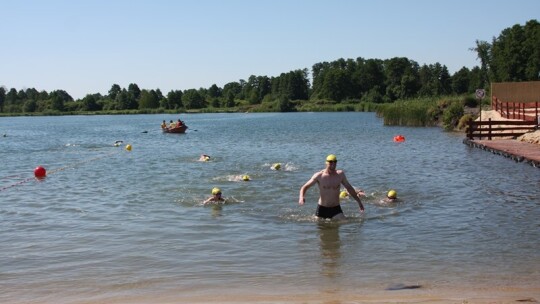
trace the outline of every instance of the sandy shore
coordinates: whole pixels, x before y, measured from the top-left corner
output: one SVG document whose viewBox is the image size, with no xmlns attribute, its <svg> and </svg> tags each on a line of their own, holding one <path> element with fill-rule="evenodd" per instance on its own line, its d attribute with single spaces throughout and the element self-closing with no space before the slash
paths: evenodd
<svg viewBox="0 0 540 304">
<path fill-rule="evenodd" d="M 515 140 L 531 143 L 540 145 L 540 130 L 536 130 L 535 132 L 530 132 L 523 135 L 517 138 Z M 481 116 L 482 121 L 487 121 L 488 119 L 497 120 L 513 120 L 511 119 L 507 119 L 502 117 L 498 112 L 494 110 L 489 110 L 491 111 L 482 111 Z M 493 138 L 496 139 L 498 138 Z"/>
<path fill-rule="evenodd" d="M 538 303 L 540 299 L 540 287 L 519 288 L 515 287 L 505 287 L 484 289 L 471 286 L 467 288 L 454 290 L 450 289 L 444 290 L 423 287 L 418 289 L 390 291 L 376 291 L 368 292 L 360 290 L 356 293 L 344 292 L 337 290 L 328 290 L 317 293 L 307 294 L 300 291 L 297 293 L 279 294 L 275 291 L 271 291 L 267 294 L 254 294 L 246 293 L 222 295 L 218 296 L 200 295 L 164 294 L 156 296 L 138 295 L 112 299 L 105 299 L 76 302 L 87 304 L 103 303 L 116 304 L 144 304 L 148 303 L 159 304 L 186 303 L 208 304 L 223 303 L 252 303 L 265 304 L 269 303 L 278 304 L 309 304 L 313 303 L 330 304 L 365 303 L 436 303 L 440 304 L 459 303 L 476 303 L 480 304 L 497 303 Z"/>
</svg>

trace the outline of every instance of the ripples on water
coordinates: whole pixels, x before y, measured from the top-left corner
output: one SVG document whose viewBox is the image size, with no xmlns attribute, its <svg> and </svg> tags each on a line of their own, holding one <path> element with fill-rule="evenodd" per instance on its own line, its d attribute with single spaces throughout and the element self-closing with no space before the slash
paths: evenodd
<svg viewBox="0 0 540 304">
<path fill-rule="evenodd" d="M 181 115 L 190 127 L 187 134 L 162 134 L 158 128 L 161 121 L 179 118 L 169 115 L 1 118 L 1 132 L 8 135 L 0 140 L 0 201 L 0 290 L 6 291 L 0 301 L 15 303 L 73 301 L 78 298 L 103 299 L 161 292 L 215 294 L 247 289 L 274 292 L 299 289 L 326 290 L 385 289 L 389 284 L 452 285 L 456 286 L 531 283 L 540 280 L 539 225 L 540 170 L 462 144 L 462 135 L 443 132 L 436 128 L 385 127 L 372 113 L 289 113 L 285 114 L 215 114 Z M 313 216 L 318 193 L 315 188 L 309 189 L 305 207 L 297 205 L 299 188 L 316 171 L 324 168 L 324 156 L 335 153 L 351 184 L 366 191 L 366 214 L 360 215 L 355 201 L 344 202 L 343 209 L 350 219 L 345 223 L 320 222 Z M 213 187 L 221 188 L 229 203 L 217 206 L 201 206 Z M 401 201 L 389 206 L 379 202 L 390 187 L 396 189 Z M 42 181 L 32 179 L 32 169 L 38 165 L 44 165 L 50 174 Z M 132 152 L 112 145 L 117 139 L 133 146 Z M 406 138 L 405 143 L 393 143 L 392 137 L 402 133 Z M 212 155 L 210 162 L 198 162 L 199 154 Z M 282 171 L 271 170 L 272 163 L 282 163 Z M 245 182 L 239 177 L 247 173 L 252 181 Z"/>
</svg>

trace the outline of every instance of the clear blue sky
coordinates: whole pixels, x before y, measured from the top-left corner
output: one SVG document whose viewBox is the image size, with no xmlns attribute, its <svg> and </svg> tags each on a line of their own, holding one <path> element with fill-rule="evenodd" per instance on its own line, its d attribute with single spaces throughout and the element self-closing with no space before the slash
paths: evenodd
<svg viewBox="0 0 540 304">
<path fill-rule="evenodd" d="M 270 0 L 266 1 L 254 0 L 128 0 L 0 0 L 0 86 L 19 89 L 33 88 L 50 92 L 57 89 L 64 89 L 74 98 L 81 98 L 90 93 L 106 94 L 114 83 L 126 89 L 130 83 L 135 83 L 142 89 L 160 89 L 165 95 L 171 90 L 207 88 L 214 84 L 222 87 L 229 82 L 248 79 L 250 75 L 273 77 L 297 69 L 311 69 L 314 63 L 361 57 L 383 59 L 403 56 L 422 64 L 440 63 L 447 66 L 451 74 L 464 66 L 470 68 L 480 65 L 475 52 L 469 50 L 477 40 L 492 41 L 503 29 L 535 19 L 540 21 L 540 0 L 534 0 L 454 0 L 450 1 L 428 0 Z"/>
</svg>

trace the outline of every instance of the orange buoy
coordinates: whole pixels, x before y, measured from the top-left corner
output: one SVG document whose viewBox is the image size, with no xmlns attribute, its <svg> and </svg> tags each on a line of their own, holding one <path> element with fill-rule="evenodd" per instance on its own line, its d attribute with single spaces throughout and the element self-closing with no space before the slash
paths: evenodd
<svg viewBox="0 0 540 304">
<path fill-rule="evenodd" d="M 39 166 L 34 169 L 34 174 L 36 178 L 42 178 L 46 176 L 46 169 L 44 167 L 40 166 Z"/>
<path fill-rule="evenodd" d="M 395 135 L 393 139 L 394 141 L 395 142 L 401 142 L 405 141 L 405 137 L 401 135 L 396 135 L 396 137 Z"/>
</svg>

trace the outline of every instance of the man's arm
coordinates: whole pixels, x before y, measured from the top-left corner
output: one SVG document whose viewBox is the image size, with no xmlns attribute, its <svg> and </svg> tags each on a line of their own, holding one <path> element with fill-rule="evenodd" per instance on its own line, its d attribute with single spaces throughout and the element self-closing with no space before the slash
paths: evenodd
<svg viewBox="0 0 540 304">
<path fill-rule="evenodd" d="M 306 191 L 318 181 L 318 177 L 320 174 L 320 172 L 316 173 L 315 173 L 310 180 L 309 180 L 301 187 L 299 197 L 299 204 L 302 205 L 305 203 L 305 198 L 304 198 Z"/>
<path fill-rule="evenodd" d="M 348 192 L 350 196 L 354 198 L 357 202 L 361 211 L 363 212 L 364 211 L 364 207 L 360 199 L 355 190 L 350 184 L 347 179 L 344 173 L 343 172 L 343 176 L 342 183 L 345 188 Z"/>
</svg>

